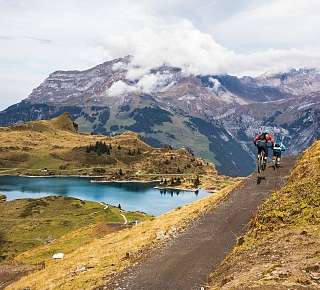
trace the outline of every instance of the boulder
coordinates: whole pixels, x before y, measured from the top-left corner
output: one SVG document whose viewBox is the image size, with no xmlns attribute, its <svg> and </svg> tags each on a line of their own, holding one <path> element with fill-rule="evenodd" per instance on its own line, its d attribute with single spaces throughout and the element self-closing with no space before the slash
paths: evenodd
<svg viewBox="0 0 320 290">
<path fill-rule="evenodd" d="M 56 253 L 51 257 L 54 259 L 63 259 L 64 257 L 64 253 Z"/>
</svg>

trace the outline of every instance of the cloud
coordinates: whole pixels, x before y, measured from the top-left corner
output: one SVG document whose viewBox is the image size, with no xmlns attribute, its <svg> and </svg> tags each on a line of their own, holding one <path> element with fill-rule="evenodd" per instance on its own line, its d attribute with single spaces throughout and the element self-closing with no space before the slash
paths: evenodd
<svg viewBox="0 0 320 290">
<path fill-rule="evenodd" d="M 293 68 L 320 68 L 320 47 L 314 47 L 312 48 L 298 49 L 294 48 L 288 49 L 270 49 L 266 51 L 259 52 L 248 54 L 242 54 L 236 55 L 233 62 L 235 66 L 234 69 L 229 68 L 232 73 L 239 75 L 257 75 L 266 72 L 273 73 L 286 71 Z"/>
<path fill-rule="evenodd" d="M 32 0 L 26 1 L 20 0 L 10 1 L 0 0 L 0 108 L 28 95 L 33 87 L 40 83 L 49 73 L 56 70 L 85 69 L 107 60 L 130 55 L 135 56 L 129 68 L 128 79 L 139 79 L 149 71 L 151 67 L 165 63 L 183 68 L 185 73 L 208 73 L 258 74 L 267 71 L 286 70 L 293 67 L 320 67 L 320 39 L 316 37 L 320 32 L 319 12 L 320 4 L 318 0 L 272 0 L 268 1 L 256 0 L 242 0 L 236 1 L 224 0 L 173 0 L 165 3 L 154 0 L 124 0 L 112 1 L 94 0 L 90 1 L 78 0 L 54 1 Z M 153 77 L 148 76 L 142 81 L 143 89 L 152 88 Z M 16 88 L 18 83 L 21 86 L 18 97 Z M 127 89 L 122 83 L 117 89 Z M 7 73 L 11 76 L 10 80 L 4 77 Z"/>
<path fill-rule="evenodd" d="M 143 75 L 139 74 L 135 74 L 133 79 L 129 79 L 128 76 L 134 76 L 130 72 L 136 69 L 130 70 L 130 65 L 126 78 L 129 80 L 133 81 L 133 84 L 128 84 L 121 80 L 114 83 L 111 86 L 107 91 L 107 96 L 118 96 L 129 93 L 136 92 L 150 93 L 160 88 L 163 88 L 173 84 L 173 82 L 171 74 L 165 72 L 161 73 L 152 73 L 149 71 L 147 72 L 143 69 Z M 123 69 L 124 65 L 117 64 L 116 67 Z"/>
<path fill-rule="evenodd" d="M 107 91 L 107 95 L 110 96 L 115 96 L 122 95 L 127 93 L 136 91 L 138 89 L 134 86 L 131 86 L 120 80 L 112 84 L 111 86 Z"/>
<path fill-rule="evenodd" d="M 320 2 L 317 0 L 271 0 L 265 1 L 260 5 L 256 5 L 231 16 L 211 27 L 210 31 L 217 41 L 230 48 L 245 53 L 266 50 L 272 48 L 276 49 L 305 48 L 309 46 L 320 46 L 320 38 L 315 36 L 320 35 Z"/>
<path fill-rule="evenodd" d="M 136 86 L 139 90 L 144 92 L 146 93 L 150 93 L 154 91 L 158 88 L 162 88 L 167 86 L 173 82 L 170 74 L 162 73 L 158 73 L 154 74 L 147 74 L 142 77 L 138 82 Z"/>
</svg>

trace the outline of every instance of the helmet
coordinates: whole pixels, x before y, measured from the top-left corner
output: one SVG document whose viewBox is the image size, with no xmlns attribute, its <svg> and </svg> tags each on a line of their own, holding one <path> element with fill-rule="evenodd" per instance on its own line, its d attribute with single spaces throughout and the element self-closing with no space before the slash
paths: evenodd
<svg viewBox="0 0 320 290">
<path fill-rule="evenodd" d="M 268 129 L 264 129 L 263 133 L 265 134 L 269 134 L 270 132 L 270 130 Z"/>
</svg>

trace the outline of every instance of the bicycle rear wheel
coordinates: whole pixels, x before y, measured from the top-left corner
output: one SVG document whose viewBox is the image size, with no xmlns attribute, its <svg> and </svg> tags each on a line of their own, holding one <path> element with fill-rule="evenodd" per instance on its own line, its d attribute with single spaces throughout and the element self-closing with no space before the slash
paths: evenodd
<svg viewBox="0 0 320 290">
<path fill-rule="evenodd" d="M 265 154 L 263 150 L 261 153 L 261 162 L 260 160 L 261 164 L 261 168 L 263 172 L 266 168 L 265 158 Z"/>
<path fill-rule="evenodd" d="M 262 161 L 261 163 L 262 158 L 261 154 L 258 154 L 257 159 L 257 170 L 259 174 L 261 173 L 262 169 Z"/>
</svg>

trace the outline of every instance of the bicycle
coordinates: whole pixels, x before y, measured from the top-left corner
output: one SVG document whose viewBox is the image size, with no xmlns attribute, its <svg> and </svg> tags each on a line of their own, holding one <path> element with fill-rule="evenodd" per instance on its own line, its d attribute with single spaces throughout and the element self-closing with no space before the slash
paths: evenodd
<svg viewBox="0 0 320 290">
<path fill-rule="evenodd" d="M 265 154 L 265 153 L 263 150 L 261 153 L 257 155 L 257 170 L 259 174 L 266 169 Z"/>
</svg>

